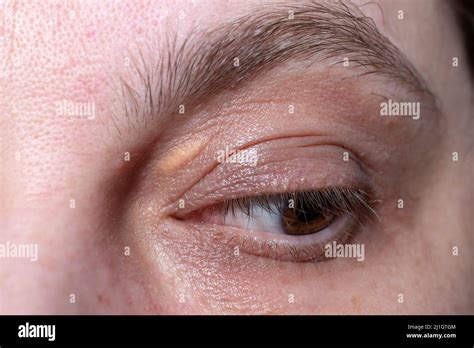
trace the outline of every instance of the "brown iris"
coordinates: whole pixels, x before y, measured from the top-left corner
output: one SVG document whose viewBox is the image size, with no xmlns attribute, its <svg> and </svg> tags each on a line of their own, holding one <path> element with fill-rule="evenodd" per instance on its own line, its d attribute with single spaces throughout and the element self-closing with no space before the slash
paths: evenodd
<svg viewBox="0 0 474 348">
<path fill-rule="evenodd" d="M 316 207 L 313 207 L 303 203 L 299 204 L 293 208 L 286 208 L 282 215 L 282 222 L 285 233 L 291 235 L 305 235 L 315 233 L 320 231 L 331 224 L 336 216 L 328 212 L 324 212 Z"/>
</svg>

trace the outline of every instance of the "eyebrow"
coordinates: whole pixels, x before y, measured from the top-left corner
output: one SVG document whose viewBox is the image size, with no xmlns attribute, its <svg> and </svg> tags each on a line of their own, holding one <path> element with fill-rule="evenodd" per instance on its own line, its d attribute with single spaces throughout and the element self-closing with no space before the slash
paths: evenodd
<svg viewBox="0 0 474 348">
<path fill-rule="evenodd" d="M 249 80 L 281 63 L 289 61 L 319 61 L 336 60 L 335 64 L 342 63 L 342 58 L 349 58 L 350 66 L 360 67 L 362 72 L 354 77 L 373 74 L 381 75 L 404 85 L 410 90 L 435 99 L 422 77 L 400 50 L 379 32 L 372 18 L 366 16 L 354 5 L 344 2 L 310 2 L 291 5 L 269 5 L 262 9 L 211 30 L 203 31 L 194 30 L 178 47 L 176 37 L 164 41 L 167 43 L 160 48 L 160 58 L 157 63 L 152 54 L 146 57 L 142 50 L 134 62 L 134 67 L 140 82 L 140 86 L 135 86 L 123 79 L 121 89 L 125 113 L 128 118 L 139 117 L 147 123 L 157 115 L 176 112 L 179 105 L 188 105 L 205 97 L 214 95 L 226 89 L 235 87 L 245 80 Z M 236 58 L 239 64 L 235 66 Z"/>
</svg>

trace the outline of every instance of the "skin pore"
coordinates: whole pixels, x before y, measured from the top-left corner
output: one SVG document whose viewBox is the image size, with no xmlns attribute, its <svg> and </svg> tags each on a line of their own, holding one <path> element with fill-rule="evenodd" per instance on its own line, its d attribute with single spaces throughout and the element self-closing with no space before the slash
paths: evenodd
<svg viewBox="0 0 474 348">
<path fill-rule="evenodd" d="M 4 40 L 0 129 L 2 154 L 0 197 L 0 243 L 38 244 L 38 261 L 18 258 L 0 258 L 0 314 L 109 314 L 222 314 L 226 313 L 305 314 L 461 314 L 474 312 L 472 208 L 472 86 L 461 38 L 447 1 L 377 1 L 370 5 L 354 1 L 365 16 L 370 16 L 378 28 L 416 69 L 432 95 L 416 91 L 392 77 L 379 74 L 362 75 L 365 67 L 342 64 L 343 56 L 322 60 L 306 55 L 300 59 L 288 59 L 251 73 L 238 83 L 222 85 L 208 93 L 160 109 L 148 101 L 174 98 L 142 85 L 143 80 L 156 85 L 173 80 L 153 68 L 187 40 L 210 41 L 227 25 L 262 10 L 260 1 L 187 0 L 183 1 L 150 1 L 4 2 L 2 35 Z M 318 262 L 288 262 L 287 247 L 266 258 L 269 244 L 259 245 L 256 237 L 268 238 L 268 233 L 227 225 L 212 209 L 230 199 L 285 192 L 312 191 L 331 186 L 358 188 L 371 192 L 376 219 L 367 220 L 338 237 L 365 245 L 365 261 L 340 258 Z M 380 116 L 380 104 L 388 99 L 421 102 L 421 119 Z M 256 166 L 218 163 L 215 155 L 224 148 L 253 149 L 259 156 Z M 95 117 L 58 115 L 58 102 L 94 103 Z M 292 1 L 268 2 L 269 6 L 296 6 Z M 459 57 L 459 66 L 452 67 L 453 57 Z M 181 62 L 190 66 L 195 56 Z M 453 152 L 459 153 L 459 161 L 453 161 Z M 145 96 L 150 89 L 158 95 Z M 201 217 L 212 216 L 214 223 Z M 403 198 L 403 210 L 397 206 Z"/>
</svg>

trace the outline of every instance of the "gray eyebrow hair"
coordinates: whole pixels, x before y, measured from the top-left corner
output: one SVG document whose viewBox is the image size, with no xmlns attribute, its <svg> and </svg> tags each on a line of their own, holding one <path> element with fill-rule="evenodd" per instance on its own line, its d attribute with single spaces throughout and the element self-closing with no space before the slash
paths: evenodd
<svg viewBox="0 0 474 348">
<path fill-rule="evenodd" d="M 280 63 L 292 60 L 310 60 L 321 61 L 346 57 L 350 60 L 350 64 L 365 69 L 358 75 L 379 74 L 405 85 L 409 89 L 435 99 L 421 76 L 399 49 L 379 32 L 372 18 L 364 16 L 355 5 L 345 2 L 320 2 L 314 1 L 290 5 L 273 4 L 209 31 L 194 31 L 177 47 L 176 36 L 164 41 L 167 45 L 162 45 L 160 58 L 154 66 L 150 65 L 153 61 L 153 54 L 147 57 L 141 52 L 133 63 L 141 86 L 135 86 L 123 79 L 121 88 L 125 111 L 128 118 L 139 116 L 147 123 L 158 114 L 176 112 L 179 105 L 188 105 L 201 98 L 214 95 L 223 90 L 236 86 L 244 80 L 248 80 Z M 233 65 L 235 57 L 239 59 L 239 67 Z M 293 19 L 288 18 L 293 13 Z"/>
</svg>

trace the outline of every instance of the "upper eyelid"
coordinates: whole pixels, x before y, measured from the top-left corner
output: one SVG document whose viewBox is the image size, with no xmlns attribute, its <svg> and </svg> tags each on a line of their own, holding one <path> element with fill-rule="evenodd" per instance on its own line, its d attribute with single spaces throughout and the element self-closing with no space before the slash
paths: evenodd
<svg viewBox="0 0 474 348">
<path fill-rule="evenodd" d="M 284 174 L 285 178 L 289 180 L 290 186 L 284 185 L 280 181 L 277 188 L 268 185 L 266 180 L 264 186 L 259 185 L 258 180 L 253 182 L 255 190 L 260 189 L 260 194 L 276 194 L 279 192 L 308 190 L 313 175 L 318 178 L 318 184 L 320 189 L 335 186 L 331 183 L 340 182 L 344 182 L 346 187 L 357 187 L 372 192 L 378 191 L 377 187 L 371 188 L 372 184 L 369 179 L 369 175 L 361 166 L 358 162 L 354 160 L 355 156 L 350 156 L 348 162 L 342 161 L 342 151 L 335 145 L 327 145 L 324 143 L 319 150 L 315 148 L 312 152 L 317 154 L 312 165 L 306 159 L 304 164 L 298 161 L 298 157 L 292 157 L 285 160 L 276 161 L 271 157 L 270 165 L 274 166 L 280 163 L 299 163 L 302 167 L 293 165 L 293 168 L 298 168 L 300 173 L 291 172 L 291 180 L 286 172 Z M 233 170 L 219 169 L 217 166 L 209 172 L 193 186 L 178 196 L 170 202 L 167 210 L 173 215 L 179 216 L 187 214 L 200 209 L 210 204 L 216 204 L 222 201 L 217 193 L 223 190 L 221 184 L 209 185 L 209 179 L 211 183 L 219 183 L 223 181 L 222 176 L 227 177 L 230 173 L 240 179 L 245 181 L 246 177 L 259 178 L 262 170 L 268 171 L 268 163 L 264 163 L 264 169 L 260 168 L 261 163 L 253 167 L 253 172 L 250 174 L 241 171 L 247 167 L 229 167 Z M 331 172 L 338 168 L 342 169 L 332 174 L 328 175 L 323 179 L 312 170 L 308 173 L 308 167 L 314 168 L 318 163 L 331 164 Z M 234 199 L 247 196 L 249 195 L 249 191 L 234 193 L 232 183 L 230 190 L 226 190 L 227 195 Z M 192 201 L 194 205 L 187 204 L 185 209 L 178 209 L 176 203 L 181 199 L 188 202 Z M 205 192 L 200 192 L 197 198 L 192 194 L 202 184 L 204 184 Z M 305 178 L 304 182 L 300 180 L 303 175 Z M 341 156 L 336 155 L 340 152 Z"/>
</svg>

